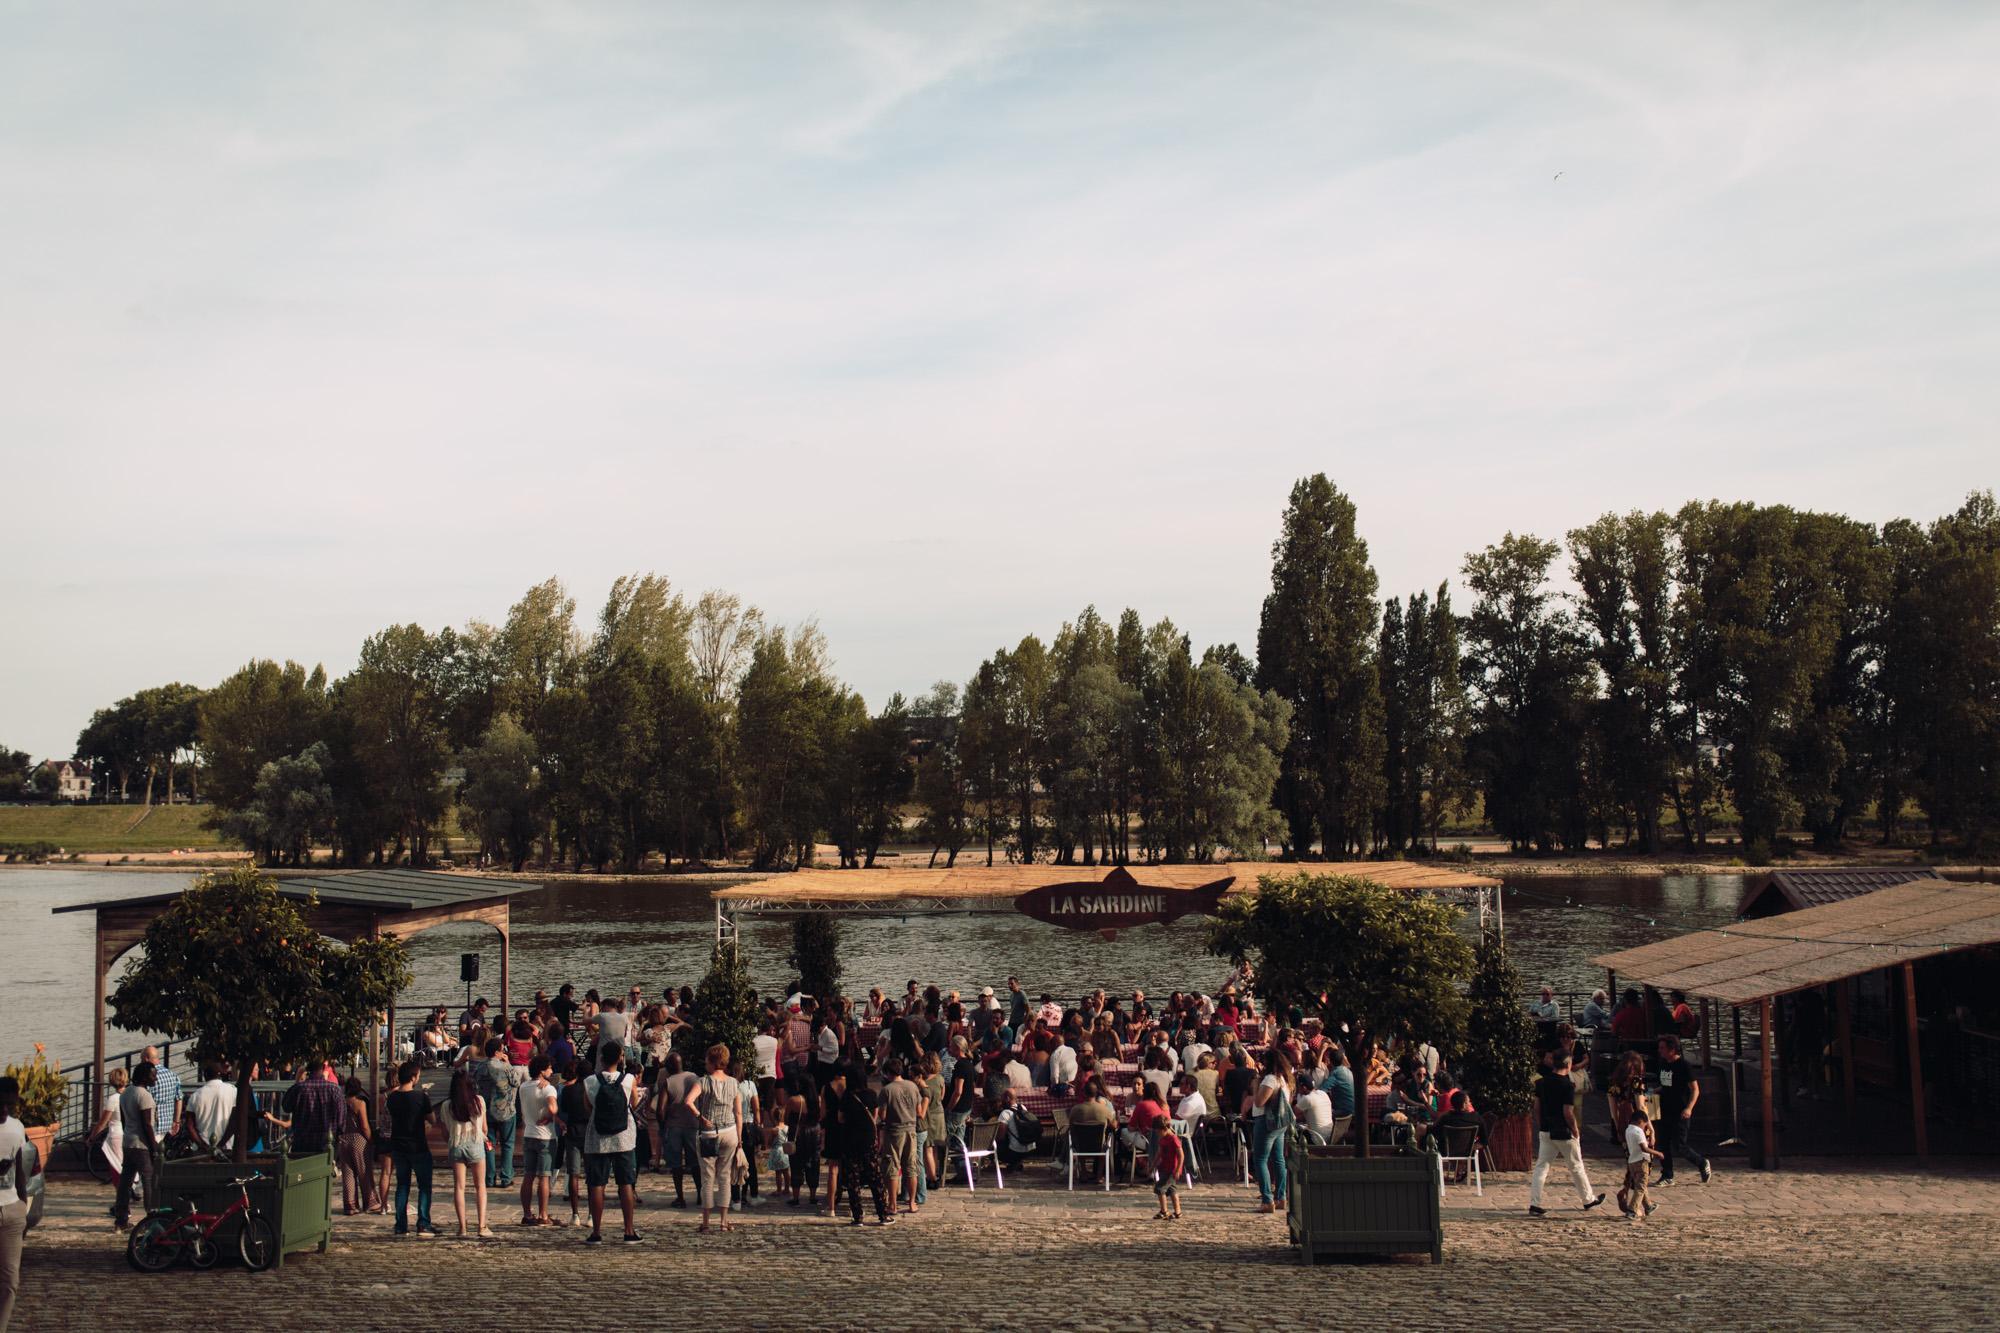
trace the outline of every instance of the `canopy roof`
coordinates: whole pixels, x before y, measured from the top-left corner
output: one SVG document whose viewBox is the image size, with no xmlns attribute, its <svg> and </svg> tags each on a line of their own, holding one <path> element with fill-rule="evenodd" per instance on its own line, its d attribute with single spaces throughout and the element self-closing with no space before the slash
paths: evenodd
<svg viewBox="0 0 2000 1333">
<path fill-rule="evenodd" d="M 1111 867 L 1038 864 L 881 869 L 807 870 L 713 891 L 718 902 L 775 911 L 791 907 L 883 907 L 901 903 L 923 903 L 964 910 L 1012 910 L 1012 900 L 1047 885 L 1102 880 Z M 1189 889 L 1233 878 L 1229 893 L 1254 892 L 1259 875 L 1354 875 L 1391 887 L 1415 890 L 1472 890 L 1498 887 L 1499 880 L 1450 867 L 1401 860 L 1339 863 L 1248 862 L 1135 866 L 1126 867 L 1143 886 Z"/>
<path fill-rule="evenodd" d="M 1904 867 L 1843 867 L 1808 870 L 1781 870 L 1753 882 L 1743 899 L 1737 915 L 1744 917 L 1760 917 L 1779 912 L 1788 912 L 1850 899 L 1883 888 L 1936 876 L 1928 869 Z"/>
<path fill-rule="evenodd" d="M 456 907 L 541 889 L 540 883 L 401 868 L 274 877 L 273 884 L 280 896 L 302 900 L 315 894 L 322 906 L 366 908 L 385 913 Z M 59 913 L 161 904 L 179 898 L 181 889 L 166 893 L 102 900 L 54 908 Z"/>
<path fill-rule="evenodd" d="M 1674 989 L 1736 1005 L 1811 988 L 1914 960 L 2000 942 L 2000 886 L 1922 878 L 1841 901 L 1726 927 L 1706 930 L 1594 958 L 1596 964 L 1658 989 Z"/>
</svg>

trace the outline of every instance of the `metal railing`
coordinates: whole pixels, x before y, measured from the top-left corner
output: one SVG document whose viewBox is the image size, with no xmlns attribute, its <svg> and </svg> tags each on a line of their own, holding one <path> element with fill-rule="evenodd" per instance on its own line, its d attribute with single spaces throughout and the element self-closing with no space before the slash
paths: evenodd
<svg viewBox="0 0 2000 1333">
<path fill-rule="evenodd" d="M 57 1123 L 56 1141 L 60 1143 L 82 1138 L 92 1129 L 92 1092 L 97 1080 L 112 1068 L 122 1068 L 129 1071 L 141 1063 L 146 1046 L 106 1055 L 102 1072 L 87 1058 L 74 1062 L 60 1062 L 63 1069 L 71 1071 L 66 1079 L 69 1093 Z M 192 1042 L 163 1041 L 148 1043 L 160 1050 L 163 1063 L 182 1079 L 184 1094 L 198 1083 L 198 1071 L 190 1054 Z"/>
</svg>

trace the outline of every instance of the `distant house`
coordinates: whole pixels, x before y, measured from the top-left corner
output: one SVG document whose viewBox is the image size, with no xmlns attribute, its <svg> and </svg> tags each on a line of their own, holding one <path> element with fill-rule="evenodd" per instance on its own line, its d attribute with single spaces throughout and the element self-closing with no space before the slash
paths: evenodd
<svg viewBox="0 0 2000 1333">
<path fill-rule="evenodd" d="M 36 786 L 54 800 L 67 801 L 89 801 L 93 788 L 93 775 L 89 764 L 78 760 L 46 760 L 37 771 Z"/>
<path fill-rule="evenodd" d="M 1739 908 L 1738 919 L 1751 920 L 1834 903 L 1912 881 L 1939 878 L 1927 867 L 1891 868 L 1855 867 L 1775 872 L 1750 884 Z"/>
</svg>

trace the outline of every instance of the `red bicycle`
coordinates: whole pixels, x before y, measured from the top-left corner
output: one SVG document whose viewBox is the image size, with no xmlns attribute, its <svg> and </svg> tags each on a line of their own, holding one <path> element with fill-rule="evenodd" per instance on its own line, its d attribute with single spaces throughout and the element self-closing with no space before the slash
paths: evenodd
<svg viewBox="0 0 2000 1333">
<path fill-rule="evenodd" d="M 251 1204 L 246 1186 L 267 1178 L 262 1172 L 254 1172 L 227 1182 L 238 1191 L 238 1199 L 219 1213 L 205 1213 L 195 1210 L 190 1200 L 181 1197 L 178 1209 L 156 1209 L 133 1228 L 127 1250 L 128 1263 L 143 1272 L 162 1272 L 184 1259 L 199 1270 L 214 1267 L 221 1255 L 216 1236 L 232 1218 L 242 1218 L 237 1237 L 238 1251 L 245 1266 L 253 1271 L 267 1270 L 277 1258 L 278 1239 L 273 1223 Z"/>
</svg>

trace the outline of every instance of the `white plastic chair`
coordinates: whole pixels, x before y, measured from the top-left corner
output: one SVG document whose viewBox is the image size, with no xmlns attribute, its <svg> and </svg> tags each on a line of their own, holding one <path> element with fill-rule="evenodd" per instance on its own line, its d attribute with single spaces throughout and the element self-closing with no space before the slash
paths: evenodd
<svg viewBox="0 0 2000 1333">
<path fill-rule="evenodd" d="M 1104 1190 L 1109 1191 L 1111 1187 L 1112 1157 L 1109 1128 L 1101 1124 L 1079 1125 L 1071 1123 L 1067 1145 L 1068 1188 L 1073 1191 L 1076 1166 L 1078 1159 L 1100 1159 L 1103 1165 Z"/>
<path fill-rule="evenodd" d="M 978 1161 L 990 1160 L 995 1173 L 995 1188 L 1004 1190 L 1004 1178 L 995 1145 L 1001 1127 L 998 1121 L 969 1122 L 965 1127 L 966 1136 L 955 1140 L 959 1149 L 969 1191 L 976 1191 L 974 1164 Z"/>
<path fill-rule="evenodd" d="M 1483 1197 L 1483 1184 L 1477 1144 L 1478 1129 L 1472 1126 L 1461 1126 L 1435 1131 L 1440 1137 L 1441 1150 L 1438 1156 L 1440 1199 L 1444 1199 L 1446 1167 L 1467 1166 L 1475 1194 Z"/>
</svg>

